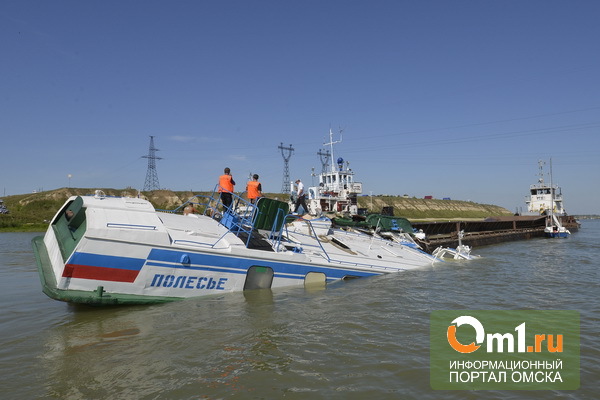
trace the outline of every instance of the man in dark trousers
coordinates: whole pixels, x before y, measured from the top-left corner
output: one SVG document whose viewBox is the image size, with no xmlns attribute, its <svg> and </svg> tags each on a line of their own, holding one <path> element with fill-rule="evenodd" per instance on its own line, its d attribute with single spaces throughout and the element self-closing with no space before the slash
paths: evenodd
<svg viewBox="0 0 600 400">
<path fill-rule="evenodd" d="M 232 203 L 232 193 L 234 192 L 234 188 L 235 182 L 232 177 L 230 172 L 230 168 L 226 167 L 224 170 L 224 174 L 219 177 L 219 189 L 221 201 L 226 210 L 230 208 Z"/>
<path fill-rule="evenodd" d="M 297 188 L 297 196 L 295 204 L 295 213 L 298 213 L 299 207 L 302 206 L 305 214 L 309 212 L 308 206 L 306 204 L 305 200 L 306 194 L 305 196 L 304 186 L 300 179 L 297 179 L 295 183 Z"/>
</svg>

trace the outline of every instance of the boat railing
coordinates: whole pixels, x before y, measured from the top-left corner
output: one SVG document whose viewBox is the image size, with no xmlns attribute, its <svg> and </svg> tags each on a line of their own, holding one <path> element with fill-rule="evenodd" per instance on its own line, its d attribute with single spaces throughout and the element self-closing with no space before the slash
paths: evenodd
<svg viewBox="0 0 600 400">
<path fill-rule="evenodd" d="M 353 262 L 351 263 L 340 260 L 335 260 L 330 257 L 328 253 L 323 246 L 322 242 L 319 238 L 310 220 L 304 218 L 300 215 L 293 214 L 289 214 L 285 216 L 285 221 L 292 221 L 296 220 L 301 221 L 307 224 L 309 234 L 300 233 L 296 232 L 296 234 L 304 235 L 314 237 L 322 253 L 315 253 L 319 256 L 322 257 L 329 262 L 334 262 L 344 264 L 359 265 Z M 283 229 L 278 237 L 274 247 L 277 249 L 279 249 L 281 245 L 281 240 L 283 237 Z M 290 234 L 288 230 L 288 226 L 286 224 L 285 229 L 285 237 L 289 238 Z M 295 252 L 302 252 L 304 248 L 300 247 L 293 250 Z M 305 242 L 302 246 L 306 246 Z"/>
<path fill-rule="evenodd" d="M 287 215 L 285 219 L 289 218 L 303 221 L 309 226 L 309 234 L 296 232 L 294 234 L 304 235 L 314 237 L 318 245 L 307 245 L 320 248 L 322 252 L 312 253 L 316 256 L 321 257 L 328 262 L 343 265 L 368 269 L 389 270 L 398 270 L 398 267 L 388 267 L 384 265 L 379 265 L 338 259 L 331 257 L 324 247 L 321 240 L 316 233 L 311 220 L 304 219 L 300 216 L 296 215 Z M 401 257 L 401 255 L 390 249 L 390 245 L 387 240 L 382 239 L 378 239 L 378 241 L 383 241 L 386 245 L 379 245 L 380 248 L 395 257 Z M 440 260 L 424 252 L 420 251 L 419 256 L 433 263 Z M 351 231 L 345 231 L 343 235 L 358 236 L 360 234 Z M 345 244 L 338 239 L 334 238 L 331 241 L 339 245 L 343 245 Z M 285 235 L 289 240 L 290 236 L 286 225 Z M 405 249 L 404 245 L 400 244 L 400 249 Z M 274 248 L 280 248 L 277 244 Z M 307 246 L 305 242 L 302 246 Z"/>
<path fill-rule="evenodd" d="M 323 246 L 321 241 L 318 236 L 310 220 L 305 219 L 300 215 L 288 214 L 283 217 L 285 222 L 290 221 L 299 220 L 305 222 L 309 229 L 309 236 L 314 236 L 315 240 L 322 251 L 325 259 L 329 262 L 333 261 Z M 281 248 L 281 241 L 284 235 L 283 234 L 284 229 L 281 229 L 278 235 L 277 234 L 274 238 L 273 246 L 276 250 Z M 285 225 L 285 236 L 288 237 L 290 236 L 287 225 Z M 300 247 L 292 251 L 301 252 L 302 250 Z"/>
<path fill-rule="evenodd" d="M 228 230 L 220 236 L 212 246 L 213 248 L 230 232 L 243 239 L 247 248 L 250 246 L 252 235 L 259 229 L 268 232 L 266 240 L 276 252 L 280 251 L 285 247 L 282 241 L 290 236 L 286 223 L 299 220 L 307 224 L 309 235 L 317 242 L 314 246 L 303 242 L 301 246 L 295 246 L 292 251 L 301 252 L 303 248 L 310 246 L 320 249 L 320 255 L 329 262 L 373 268 L 373 265 L 333 259 L 326 250 L 311 221 L 298 215 L 289 214 L 289 204 L 280 201 L 266 198 L 261 198 L 254 204 L 246 200 L 239 195 L 232 193 L 233 202 L 231 208 L 225 207 L 221 201 L 217 185 L 211 195 L 196 195 L 177 208 L 168 212 L 178 213 L 190 204 L 203 209 L 203 214 L 219 221 Z M 221 215 L 220 209 L 224 210 Z"/>
<path fill-rule="evenodd" d="M 249 247 L 253 232 L 255 228 L 255 223 L 258 213 L 258 209 L 257 205 L 250 202 L 242 197 L 244 192 L 239 194 L 231 193 L 232 197 L 232 201 L 230 207 L 225 206 L 221 200 L 218 183 L 214 189 L 212 194 L 209 198 L 209 203 L 205 207 L 204 214 L 213 218 L 228 229 L 217 241 L 213 246 L 214 247 L 227 233 L 231 232 L 245 241 L 246 247 Z M 222 209 L 222 214 L 217 210 Z"/>
<path fill-rule="evenodd" d="M 218 238 L 216 242 L 210 246 L 215 247 L 221 240 L 225 236 L 230 232 L 239 237 L 244 236 L 246 246 L 248 246 L 251 238 L 255 217 L 258 211 L 256 206 L 240 196 L 244 193 L 236 194 L 232 192 L 232 202 L 230 207 L 226 207 L 221 200 L 220 193 L 218 191 L 219 185 L 216 185 L 211 195 L 198 194 L 193 196 L 185 202 L 176 208 L 171 210 L 163 210 L 159 209 L 156 211 L 179 214 L 186 213 L 187 206 L 192 206 L 194 211 L 202 215 L 208 216 L 214 219 L 227 228 L 226 232 Z"/>
<path fill-rule="evenodd" d="M 261 197 L 254 204 L 241 196 L 246 192 L 237 194 L 232 192 L 232 202 L 230 207 L 225 206 L 218 191 L 220 185 L 216 185 L 211 195 L 195 195 L 180 206 L 173 210 L 158 210 L 175 213 L 185 212 L 185 208 L 189 205 L 196 206 L 200 214 L 211 217 L 227 228 L 226 232 L 211 246 L 214 247 L 230 232 L 244 240 L 246 247 L 250 247 L 253 237 L 259 240 L 263 238 L 256 231 L 260 229 L 269 232 L 269 239 L 280 237 L 290 205 L 282 201 Z M 272 245 L 272 241 L 266 240 Z"/>
<path fill-rule="evenodd" d="M 276 211 L 275 217 L 268 236 L 268 242 L 272 245 L 274 249 L 280 249 L 279 244 L 280 246 L 283 231 L 283 227 L 287 219 L 288 214 L 282 209 Z"/>
</svg>

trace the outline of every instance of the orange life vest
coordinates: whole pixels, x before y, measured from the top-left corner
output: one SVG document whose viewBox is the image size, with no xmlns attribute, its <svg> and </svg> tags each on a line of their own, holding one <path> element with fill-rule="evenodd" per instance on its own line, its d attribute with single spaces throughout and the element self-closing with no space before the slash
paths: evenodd
<svg viewBox="0 0 600 400">
<path fill-rule="evenodd" d="M 233 192 L 234 190 L 234 186 L 232 182 L 232 176 L 230 175 L 225 174 L 220 176 L 219 181 L 219 192 Z"/>
<path fill-rule="evenodd" d="M 247 195 L 248 199 L 255 199 L 259 197 L 260 196 L 260 192 L 258 188 L 260 184 L 258 181 L 249 181 L 247 184 Z"/>
</svg>

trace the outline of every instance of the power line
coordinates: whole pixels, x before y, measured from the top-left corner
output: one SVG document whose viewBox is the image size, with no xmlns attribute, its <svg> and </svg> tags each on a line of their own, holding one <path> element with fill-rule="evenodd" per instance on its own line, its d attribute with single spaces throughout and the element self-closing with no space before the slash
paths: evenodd
<svg viewBox="0 0 600 400">
<path fill-rule="evenodd" d="M 327 171 L 327 167 L 329 164 L 329 159 L 331 158 L 331 154 L 329 150 L 327 150 L 324 152 L 320 149 L 317 153 L 317 155 L 319 155 L 322 166 L 322 173 L 324 173 Z"/>
</svg>

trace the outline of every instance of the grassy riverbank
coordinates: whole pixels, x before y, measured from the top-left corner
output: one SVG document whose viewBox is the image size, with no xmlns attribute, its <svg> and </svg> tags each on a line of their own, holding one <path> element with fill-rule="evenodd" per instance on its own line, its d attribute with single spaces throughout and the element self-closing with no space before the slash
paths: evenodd
<svg viewBox="0 0 600 400">
<path fill-rule="evenodd" d="M 414 221 L 432 220 L 475 219 L 482 219 L 490 216 L 513 215 L 510 211 L 498 206 L 474 203 L 465 201 L 409 198 L 390 196 L 358 197 L 358 207 L 367 209 L 371 212 L 381 212 L 383 207 L 393 207 L 394 215 L 407 218 Z M 45 231 L 48 223 L 57 211 L 71 195 L 86 195 L 93 194 L 94 190 L 85 188 L 62 188 L 50 191 L 10 196 L 2 198 L 11 214 L 0 214 L 0 232 L 25 231 Z M 145 192 L 141 195 L 147 198 L 157 209 L 171 209 L 180 205 L 194 195 L 207 193 L 193 193 L 189 191 L 179 191 L 160 190 L 151 192 Z M 108 196 L 137 196 L 137 192 L 133 189 L 100 189 Z M 287 195 L 279 194 L 265 194 L 271 198 L 287 199 Z"/>
<path fill-rule="evenodd" d="M 421 220 L 448 220 L 461 219 L 465 220 L 482 219 L 492 216 L 508 216 L 514 214 L 506 209 L 495 205 L 481 204 L 468 201 L 409 198 L 394 196 L 374 196 L 372 197 L 358 197 L 358 204 L 360 208 L 366 208 L 371 212 L 380 212 L 385 207 L 393 207 L 394 215 L 403 217 L 412 221 Z"/>
</svg>

